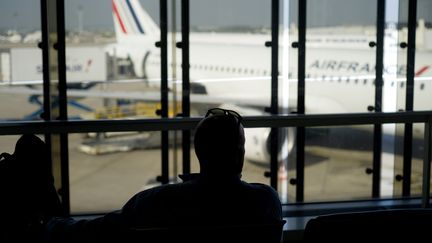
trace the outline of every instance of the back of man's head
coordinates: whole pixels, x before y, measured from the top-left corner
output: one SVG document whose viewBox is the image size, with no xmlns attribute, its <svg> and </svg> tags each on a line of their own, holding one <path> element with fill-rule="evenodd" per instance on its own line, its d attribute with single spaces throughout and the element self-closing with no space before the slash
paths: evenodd
<svg viewBox="0 0 432 243">
<path fill-rule="evenodd" d="M 243 166 L 244 152 L 244 143 L 245 143 L 243 127 L 239 118 L 229 114 L 216 114 L 204 118 L 197 126 L 194 139 L 195 151 L 200 163 L 201 174 L 208 175 L 226 176 L 227 175 L 236 175 L 240 174 Z"/>
</svg>

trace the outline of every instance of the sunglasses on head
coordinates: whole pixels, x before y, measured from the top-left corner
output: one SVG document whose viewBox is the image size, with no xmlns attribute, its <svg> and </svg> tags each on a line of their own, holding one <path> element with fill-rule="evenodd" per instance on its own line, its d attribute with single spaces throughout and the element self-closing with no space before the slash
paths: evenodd
<svg viewBox="0 0 432 243">
<path fill-rule="evenodd" d="M 209 109 L 206 114 L 205 117 L 208 117 L 212 115 L 221 115 L 230 116 L 236 119 L 237 123 L 240 124 L 242 120 L 242 118 L 239 113 L 236 112 L 236 111 L 219 108 L 211 108 L 213 109 Z"/>
</svg>

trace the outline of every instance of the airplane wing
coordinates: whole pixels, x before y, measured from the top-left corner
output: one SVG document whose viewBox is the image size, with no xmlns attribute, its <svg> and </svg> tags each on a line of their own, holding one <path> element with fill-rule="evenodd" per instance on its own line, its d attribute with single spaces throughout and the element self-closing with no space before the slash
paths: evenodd
<svg viewBox="0 0 432 243">
<path fill-rule="evenodd" d="M 144 100 L 149 101 L 153 101 L 160 100 L 160 93 L 153 91 L 144 92 L 138 91 L 114 91 L 92 90 L 82 90 L 68 89 L 67 92 L 68 97 L 83 98 L 102 98 L 123 99 Z M 0 93 L 5 94 L 13 94 L 36 95 L 43 95 L 43 89 L 36 89 L 21 87 L 4 87 L 0 89 Z"/>
<path fill-rule="evenodd" d="M 117 99 L 122 99 L 142 101 L 156 102 L 160 101 L 160 91 L 115 91 L 93 90 L 82 90 L 68 89 L 67 92 L 68 97 L 73 98 L 94 98 Z M 236 96 L 228 97 L 230 96 L 209 96 L 205 94 L 191 94 L 191 103 L 196 104 L 216 105 L 226 103 L 249 106 L 261 106 L 266 103 L 270 103 L 270 100 L 260 100 L 255 96 L 246 94 L 240 99 Z M 12 94 L 35 95 L 43 95 L 43 89 L 35 89 L 23 87 L 2 87 L 0 90 L 0 94 Z M 178 99 L 181 100 L 181 94 L 177 94 Z M 171 99 L 173 94 L 170 91 Z"/>
</svg>

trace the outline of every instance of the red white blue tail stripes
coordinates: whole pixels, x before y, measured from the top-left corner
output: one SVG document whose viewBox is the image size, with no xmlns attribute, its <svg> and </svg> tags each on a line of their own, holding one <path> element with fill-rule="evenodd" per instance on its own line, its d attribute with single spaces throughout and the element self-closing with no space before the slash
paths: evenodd
<svg viewBox="0 0 432 243">
<path fill-rule="evenodd" d="M 115 22 L 117 22 L 118 27 L 123 34 L 127 35 L 132 34 L 132 35 L 139 34 L 145 34 L 146 32 L 138 14 L 137 10 L 140 6 L 136 0 L 112 0 L 112 6 Z"/>
</svg>

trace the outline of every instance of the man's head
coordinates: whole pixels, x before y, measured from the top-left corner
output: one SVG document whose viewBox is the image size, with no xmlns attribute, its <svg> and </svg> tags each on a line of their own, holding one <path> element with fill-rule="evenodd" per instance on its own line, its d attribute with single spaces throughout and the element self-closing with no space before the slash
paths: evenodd
<svg viewBox="0 0 432 243">
<path fill-rule="evenodd" d="M 244 149 L 245 140 L 243 127 L 241 123 L 242 118 L 237 112 L 218 108 L 213 108 L 208 111 L 205 118 L 197 125 L 194 139 L 195 151 L 200 163 L 201 174 L 222 176 L 227 175 L 240 175 L 242 170 L 245 150 Z"/>
</svg>

